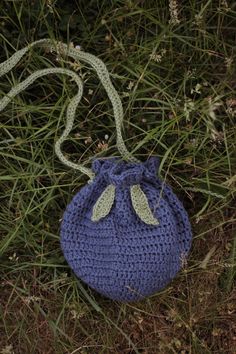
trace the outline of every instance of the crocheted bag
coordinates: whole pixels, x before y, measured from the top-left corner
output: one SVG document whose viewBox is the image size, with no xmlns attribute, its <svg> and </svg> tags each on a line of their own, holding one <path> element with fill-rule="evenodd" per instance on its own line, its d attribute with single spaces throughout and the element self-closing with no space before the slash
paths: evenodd
<svg viewBox="0 0 236 354">
<path fill-rule="evenodd" d="M 81 189 L 74 197 L 64 213 L 61 228 L 61 248 L 68 263 L 77 276 L 98 292 L 112 299 L 126 302 L 139 300 L 160 290 L 170 282 L 181 268 L 182 262 L 189 252 L 192 237 L 190 224 L 184 207 L 169 187 L 156 176 L 158 165 L 158 158 L 152 157 L 143 163 L 132 156 L 127 150 L 122 137 L 121 131 L 123 116 L 122 104 L 118 95 L 110 80 L 106 67 L 100 59 L 79 49 L 45 39 L 33 43 L 19 51 L 6 61 L 0 65 L 0 76 L 11 70 L 28 50 L 34 46 L 40 46 L 55 52 L 59 55 L 71 57 L 77 61 L 83 61 L 91 65 L 97 73 L 112 103 L 116 125 L 117 141 L 117 148 L 123 158 L 95 159 L 92 164 L 92 170 L 69 161 L 64 157 L 61 151 L 61 145 L 67 137 L 72 128 L 76 109 L 82 96 L 83 83 L 78 75 L 71 70 L 60 68 L 53 68 L 41 70 L 34 73 L 24 81 L 13 88 L 0 102 L 0 111 L 10 102 L 13 97 L 40 77 L 51 73 L 55 74 L 62 73 L 71 76 L 78 85 L 78 93 L 68 104 L 66 128 L 62 135 L 56 143 L 55 148 L 56 153 L 60 160 L 68 166 L 87 174 L 90 179 L 88 184 Z"/>
</svg>

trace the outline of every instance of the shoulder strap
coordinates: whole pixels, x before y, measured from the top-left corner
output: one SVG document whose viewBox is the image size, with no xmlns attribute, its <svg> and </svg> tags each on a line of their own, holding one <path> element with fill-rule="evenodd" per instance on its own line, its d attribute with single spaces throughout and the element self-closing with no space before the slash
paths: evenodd
<svg viewBox="0 0 236 354">
<path fill-rule="evenodd" d="M 115 119 L 117 143 L 117 147 L 122 157 L 127 160 L 133 162 L 137 162 L 139 161 L 130 154 L 125 145 L 122 135 L 123 111 L 121 100 L 110 79 L 108 71 L 104 63 L 100 59 L 93 55 L 76 48 L 67 45 L 61 42 L 55 42 L 49 39 L 44 39 L 31 43 L 26 47 L 18 51 L 7 60 L 0 64 L 0 77 L 9 72 L 13 68 L 14 68 L 24 55 L 33 47 L 40 47 L 63 56 L 68 56 L 77 61 L 81 61 L 89 64 L 96 72 L 112 104 Z M 94 175 L 91 169 L 87 168 L 80 164 L 76 164 L 66 159 L 61 150 L 61 146 L 68 136 L 73 126 L 76 110 L 83 94 L 83 82 L 77 73 L 68 69 L 60 68 L 51 68 L 47 69 L 38 70 L 32 74 L 26 79 L 11 89 L 9 93 L 0 100 L 0 111 L 2 111 L 15 96 L 25 89 L 40 77 L 50 74 L 65 74 L 71 77 L 76 83 L 78 87 L 78 92 L 71 100 L 67 108 L 66 117 L 66 126 L 64 132 L 55 144 L 55 151 L 59 159 L 66 165 L 88 175 L 91 180 L 94 176 Z"/>
</svg>

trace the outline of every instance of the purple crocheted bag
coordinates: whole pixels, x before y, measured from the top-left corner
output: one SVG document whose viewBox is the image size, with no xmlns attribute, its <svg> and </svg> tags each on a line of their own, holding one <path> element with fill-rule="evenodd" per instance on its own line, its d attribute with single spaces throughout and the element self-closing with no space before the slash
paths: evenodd
<svg viewBox="0 0 236 354">
<path fill-rule="evenodd" d="M 189 250 L 191 242 L 191 230 L 187 215 L 181 203 L 169 187 L 161 182 L 156 176 L 156 171 L 158 162 L 157 158 L 151 158 L 144 163 L 128 163 L 115 159 L 103 160 L 95 160 L 93 164 L 93 171 L 97 174 L 92 183 L 85 186 L 76 194 L 64 213 L 61 229 L 61 244 L 65 257 L 77 276 L 99 292 L 109 298 L 126 302 L 139 300 L 160 290 L 167 285 L 180 269 L 182 262 Z M 153 216 L 152 224 L 148 224 L 140 218 L 137 207 L 131 197 L 131 187 L 139 186 L 146 197 Z M 100 197 L 109 186 L 114 186 L 115 190 L 109 213 L 98 221 L 93 221 L 93 211 L 97 200 L 101 199 L 99 208 L 102 208 L 103 199 Z M 145 207 L 145 202 L 141 202 L 140 208 Z"/>
<path fill-rule="evenodd" d="M 0 102 L 0 111 L 20 92 L 32 83 L 39 77 L 49 74 L 65 74 L 71 76 L 78 86 L 78 94 L 72 98 L 68 106 L 66 126 L 65 131 L 55 144 L 55 151 L 60 160 L 68 166 L 88 175 L 89 181 L 74 197 L 64 213 L 61 228 L 61 247 L 68 264 L 77 276 L 98 292 L 112 299 L 126 302 L 139 300 L 160 290 L 170 282 L 181 268 L 182 263 L 190 249 L 192 236 L 190 224 L 184 207 L 169 187 L 157 177 L 158 159 L 153 157 L 142 163 L 128 152 L 122 137 L 122 131 L 123 111 L 120 99 L 110 80 L 106 67 L 102 61 L 96 57 L 77 48 L 45 39 L 33 43 L 19 51 L 6 61 L 0 65 L 0 76 L 11 70 L 28 50 L 36 45 L 56 53 L 60 56 L 68 56 L 77 61 L 90 64 L 96 72 L 112 103 L 116 125 L 117 147 L 122 158 L 94 159 L 91 169 L 74 163 L 67 160 L 62 153 L 61 146 L 72 129 L 76 110 L 82 96 L 83 86 L 81 79 L 75 72 L 62 68 L 52 68 L 40 70 L 32 74 L 24 81 L 13 88 Z"/>
</svg>

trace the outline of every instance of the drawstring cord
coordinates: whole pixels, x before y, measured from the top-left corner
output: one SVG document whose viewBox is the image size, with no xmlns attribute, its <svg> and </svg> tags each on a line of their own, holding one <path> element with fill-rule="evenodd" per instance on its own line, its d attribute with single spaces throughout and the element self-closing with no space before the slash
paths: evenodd
<svg viewBox="0 0 236 354">
<path fill-rule="evenodd" d="M 7 60 L 0 64 L 0 77 L 4 75 L 14 68 L 25 54 L 33 47 L 41 47 L 52 52 L 56 52 L 58 55 L 72 57 L 76 62 L 81 61 L 91 65 L 91 66 L 96 72 L 112 104 L 114 114 L 116 129 L 117 148 L 123 158 L 131 162 L 140 162 L 130 154 L 125 145 L 122 135 L 123 109 L 121 101 L 119 96 L 110 79 L 108 71 L 104 63 L 98 58 L 93 55 L 76 48 L 73 48 L 61 42 L 55 42 L 49 39 L 41 39 L 30 44 L 26 47 L 18 51 Z M 61 147 L 63 143 L 67 138 L 72 129 L 75 117 L 76 111 L 82 97 L 83 91 L 83 82 L 77 73 L 68 69 L 60 68 L 50 68 L 46 69 L 38 70 L 32 74 L 22 82 L 13 87 L 7 95 L 0 100 L 0 111 L 2 111 L 15 96 L 24 90 L 36 80 L 39 78 L 49 74 L 64 74 L 70 76 L 76 83 L 78 87 L 78 92 L 71 100 L 67 108 L 66 117 L 66 125 L 64 131 L 61 136 L 57 141 L 55 145 L 55 152 L 62 163 L 87 175 L 91 180 L 95 176 L 91 169 L 85 167 L 81 164 L 77 164 L 70 161 L 64 156 L 61 150 Z"/>
<path fill-rule="evenodd" d="M 130 154 L 125 145 L 122 135 L 123 111 L 121 100 L 110 79 L 108 71 L 104 63 L 98 58 L 77 48 L 72 48 L 61 42 L 54 42 L 48 39 L 44 39 L 32 43 L 26 47 L 18 51 L 7 60 L 0 64 L 0 77 L 7 73 L 16 66 L 23 56 L 32 48 L 36 46 L 45 48 L 46 50 L 55 51 L 58 55 L 71 57 L 76 61 L 82 61 L 91 65 L 96 72 L 112 104 L 114 114 L 116 129 L 116 142 L 118 150 L 123 158 L 131 162 L 140 162 Z M 70 76 L 76 83 L 78 87 L 78 93 L 71 99 L 66 112 L 66 125 L 64 131 L 61 136 L 57 141 L 55 145 L 55 152 L 62 163 L 87 175 L 91 180 L 95 177 L 92 170 L 83 166 L 82 164 L 77 164 L 70 161 L 63 155 L 61 148 L 62 144 L 67 138 L 73 127 L 76 111 L 82 97 L 83 91 L 83 82 L 76 72 L 62 68 L 51 68 L 47 69 L 38 70 L 32 74 L 26 79 L 11 89 L 9 93 L 0 100 L 0 112 L 10 103 L 12 99 L 39 78 L 49 74 L 64 74 Z M 147 198 L 139 184 L 134 184 L 130 189 L 131 202 L 136 213 L 143 222 L 150 225 L 159 225 L 158 221 L 154 216 L 149 206 Z M 115 198 L 115 192 L 116 188 L 112 185 L 108 185 L 96 202 L 93 208 L 92 221 L 96 222 L 103 218 L 109 214 L 113 205 Z"/>
</svg>

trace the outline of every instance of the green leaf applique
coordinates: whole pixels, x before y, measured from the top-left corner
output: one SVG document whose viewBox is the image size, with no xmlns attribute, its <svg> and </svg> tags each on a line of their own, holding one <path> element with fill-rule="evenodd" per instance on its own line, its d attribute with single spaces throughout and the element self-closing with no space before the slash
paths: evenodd
<svg viewBox="0 0 236 354">
<path fill-rule="evenodd" d="M 136 213 L 143 222 L 147 224 L 154 225 L 158 225 L 159 221 L 155 218 L 151 210 L 149 205 L 148 200 L 145 194 L 142 190 L 139 184 L 137 184 L 132 186 L 130 191 L 131 193 L 131 198 L 133 207 Z"/>
<path fill-rule="evenodd" d="M 96 202 L 93 208 L 93 211 L 91 220 L 94 222 L 96 222 L 108 215 L 113 205 L 115 197 L 115 186 L 111 184 L 106 187 L 106 188 L 102 193 Z"/>
</svg>

